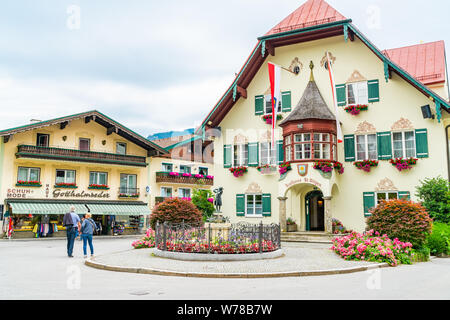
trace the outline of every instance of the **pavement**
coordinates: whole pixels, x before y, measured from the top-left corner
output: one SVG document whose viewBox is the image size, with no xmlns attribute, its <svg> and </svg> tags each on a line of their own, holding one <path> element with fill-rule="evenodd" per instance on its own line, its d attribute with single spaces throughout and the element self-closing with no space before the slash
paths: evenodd
<svg viewBox="0 0 450 320">
<path fill-rule="evenodd" d="M 450 259 L 437 258 L 429 262 L 378 269 L 355 273 L 307 277 L 263 278 L 231 279 L 178 277 L 106 271 L 84 266 L 81 241 L 75 244 L 75 258 L 66 257 L 65 241 L 57 240 L 37 241 L 0 241 L 0 299 L 113 299 L 148 299 L 183 300 L 187 299 L 202 300 L 210 299 L 215 300 L 258 300 L 265 299 L 284 300 L 297 299 L 301 300 L 320 299 L 450 299 Z M 94 240 L 96 255 L 101 256 L 129 250 L 133 238 L 99 239 Z M 322 244 L 297 244 L 301 248 L 314 248 Z"/>
</svg>

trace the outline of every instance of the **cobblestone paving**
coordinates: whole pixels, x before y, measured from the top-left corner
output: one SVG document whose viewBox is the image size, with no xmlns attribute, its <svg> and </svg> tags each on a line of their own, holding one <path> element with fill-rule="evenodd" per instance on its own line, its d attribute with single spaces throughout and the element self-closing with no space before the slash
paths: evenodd
<svg viewBox="0 0 450 320">
<path fill-rule="evenodd" d="M 262 273 L 327 270 L 366 266 L 374 263 L 365 262 L 345 261 L 329 249 L 330 245 L 326 244 L 313 244 L 306 243 L 302 244 L 284 244 L 283 247 L 284 256 L 279 258 L 263 260 L 245 261 L 226 261 L 222 262 L 210 261 L 182 261 L 152 256 L 153 249 L 134 249 L 96 257 L 95 262 L 112 266 L 145 268 L 169 271 L 204 273 Z"/>
</svg>

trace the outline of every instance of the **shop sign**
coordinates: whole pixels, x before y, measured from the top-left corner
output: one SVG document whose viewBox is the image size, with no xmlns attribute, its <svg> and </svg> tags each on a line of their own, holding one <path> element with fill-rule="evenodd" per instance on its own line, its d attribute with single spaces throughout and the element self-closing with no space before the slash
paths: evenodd
<svg viewBox="0 0 450 320">
<path fill-rule="evenodd" d="M 314 185 L 320 188 L 321 188 L 321 183 L 311 178 L 301 178 L 290 182 L 284 185 L 288 188 L 296 184 L 305 183 L 313 184 Z"/>
<path fill-rule="evenodd" d="M 107 192 L 102 191 L 100 192 L 88 192 L 82 191 L 80 192 L 72 190 L 68 191 L 57 189 L 56 188 L 53 192 L 53 198 L 103 198 L 110 198 L 110 194 Z"/>
<path fill-rule="evenodd" d="M 28 198 L 26 197 L 34 193 L 34 191 L 30 189 L 23 189 L 11 188 L 7 190 L 7 198 Z"/>
</svg>

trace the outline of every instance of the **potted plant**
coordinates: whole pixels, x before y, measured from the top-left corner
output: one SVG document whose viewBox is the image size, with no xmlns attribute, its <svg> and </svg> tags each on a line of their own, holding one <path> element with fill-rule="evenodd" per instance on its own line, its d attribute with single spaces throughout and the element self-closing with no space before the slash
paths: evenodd
<svg viewBox="0 0 450 320">
<path fill-rule="evenodd" d="M 288 218 L 287 218 L 286 222 L 287 228 L 287 232 L 293 232 L 297 231 L 297 225 L 295 221 L 290 217 Z"/>
<path fill-rule="evenodd" d="M 277 169 L 276 166 L 271 165 L 267 164 L 259 166 L 258 165 L 257 170 L 262 174 L 271 174 L 275 172 L 276 172 Z"/>
</svg>

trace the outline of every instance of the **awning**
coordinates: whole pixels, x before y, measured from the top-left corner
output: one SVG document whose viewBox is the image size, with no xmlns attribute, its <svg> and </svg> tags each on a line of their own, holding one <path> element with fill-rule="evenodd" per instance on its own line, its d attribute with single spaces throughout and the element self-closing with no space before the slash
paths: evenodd
<svg viewBox="0 0 450 320">
<path fill-rule="evenodd" d="M 150 211 L 149 207 L 145 204 L 130 204 L 126 203 L 122 204 L 110 204 L 104 203 L 106 204 L 87 204 L 91 214 L 96 215 L 136 215 L 134 216 L 141 215 L 150 215 Z"/>
<path fill-rule="evenodd" d="M 12 208 L 12 214 L 29 214 L 38 215 L 36 214 L 51 215 L 64 214 L 70 211 L 71 206 L 75 206 L 75 213 L 80 214 L 84 214 L 88 212 L 87 207 L 83 204 L 58 203 L 46 202 L 38 202 L 40 203 L 32 202 L 11 202 L 9 203 Z"/>
</svg>

